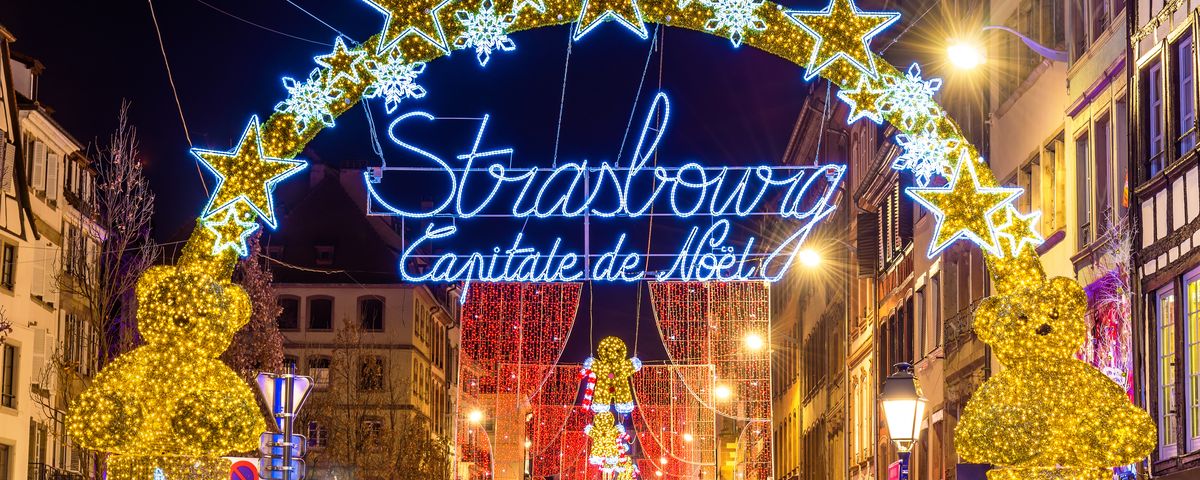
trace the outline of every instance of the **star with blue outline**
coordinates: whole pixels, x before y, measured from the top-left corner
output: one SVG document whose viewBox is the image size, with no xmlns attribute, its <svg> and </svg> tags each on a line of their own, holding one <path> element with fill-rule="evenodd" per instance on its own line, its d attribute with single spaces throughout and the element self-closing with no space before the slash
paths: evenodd
<svg viewBox="0 0 1200 480">
<path fill-rule="evenodd" d="M 1014 257 L 1020 256 L 1027 244 L 1036 255 L 1036 249 L 1046 241 L 1037 228 L 1037 224 L 1040 220 L 1041 212 L 1035 211 L 1028 214 L 1022 214 L 1010 203 L 1003 212 L 996 212 L 1005 217 L 1005 222 L 997 226 L 997 234 L 999 238 L 1007 239 L 1011 246 L 1011 250 Z"/>
<path fill-rule="evenodd" d="M 313 58 L 316 63 L 328 69 L 333 74 L 328 80 L 328 84 L 335 84 L 340 78 L 356 84 L 360 82 L 359 70 L 363 67 L 363 62 L 368 57 L 365 51 L 358 49 L 349 49 L 344 42 L 344 37 L 339 36 L 335 41 L 333 52 Z"/>
<path fill-rule="evenodd" d="M 1004 208 L 1022 193 L 1021 188 L 993 187 L 983 187 L 980 183 L 974 161 L 964 148 L 947 186 L 932 188 L 908 188 L 906 192 L 913 200 L 927 208 L 934 214 L 936 221 L 933 239 L 927 255 L 932 258 L 958 239 L 968 239 L 992 255 L 1002 257 L 1003 253 L 998 246 L 997 232 L 992 220 L 993 214 Z"/>
<path fill-rule="evenodd" d="M 440 11 L 454 0 L 363 0 L 369 5 L 385 15 L 385 21 L 378 47 L 377 52 L 382 53 L 394 47 L 404 38 L 410 35 L 416 35 L 424 39 L 444 53 L 450 53 L 449 44 L 446 39 L 440 17 Z M 420 22 L 412 24 L 404 24 L 400 22 Z"/>
<path fill-rule="evenodd" d="M 648 39 L 649 33 L 644 22 L 642 13 L 638 4 L 638 0 L 583 0 L 581 13 L 576 25 L 573 38 L 576 42 L 589 33 L 602 22 L 609 21 L 616 21 L 643 39 Z"/>
<path fill-rule="evenodd" d="M 302 170 L 308 165 L 303 161 L 267 157 L 264 153 L 261 142 L 258 116 L 252 116 L 238 146 L 229 152 L 222 152 L 192 148 L 192 152 L 218 179 L 218 183 L 202 216 L 206 218 L 242 199 L 271 228 L 277 227 L 273 204 L 273 190 L 277 183 Z"/>
<path fill-rule="evenodd" d="M 240 218 L 237 205 L 233 204 L 221 211 L 226 214 L 219 220 L 202 220 L 203 226 L 215 235 L 213 254 L 220 255 L 225 249 L 232 249 L 241 257 L 246 257 L 248 253 L 247 238 L 260 228 L 258 224 L 251 220 L 244 220 Z M 219 213 L 213 214 L 210 218 L 220 215 Z"/>
<path fill-rule="evenodd" d="M 869 44 L 873 38 L 898 20 L 901 15 L 897 12 L 864 12 L 858 9 L 852 0 L 831 0 L 829 5 L 821 11 L 802 11 L 790 10 L 783 12 L 786 16 L 814 39 L 814 45 L 806 69 L 804 79 L 809 81 L 840 58 L 873 79 L 876 75 L 874 56 Z"/>
<path fill-rule="evenodd" d="M 884 88 L 878 88 L 865 76 L 860 76 L 857 86 L 853 89 L 840 89 L 836 96 L 849 106 L 850 110 L 847 119 L 847 124 L 852 124 L 862 118 L 866 118 L 877 124 L 882 123 L 883 119 L 876 102 L 885 94 Z"/>
<path fill-rule="evenodd" d="M 514 0 L 514 3 L 510 12 L 516 14 L 521 13 L 527 6 L 531 6 L 540 13 L 544 13 L 546 11 L 545 0 Z"/>
</svg>

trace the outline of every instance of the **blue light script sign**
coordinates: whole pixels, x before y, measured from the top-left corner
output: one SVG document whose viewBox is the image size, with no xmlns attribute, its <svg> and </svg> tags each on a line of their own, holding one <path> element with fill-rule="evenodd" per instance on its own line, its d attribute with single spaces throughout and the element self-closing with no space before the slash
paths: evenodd
<svg viewBox="0 0 1200 480">
<path fill-rule="evenodd" d="M 402 279 L 413 282 L 463 282 L 465 291 L 473 281 L 501 282 L 612 281 L 670 280 L 777 281 L 785 275 L 814 226 L 833 212 L 832 198 L 846 171 L 844 164 L 801 166 L 705 166 L 692 161 L 669 167 L 656 154 L 666 133 L 672 111 L 667 95 L 659 93 L 648 111 L 629 164 L 570 162 L 547 167 L 513 167 L 514 148 L 484 148 L 490 116 L 481 118 L 472 146 L 452 161 L 440 157 L 402 134 L 406 126 L 437 120 L 433 114 L 417 111 L 398 116 L 388 128 L 390 138 L 403 149 L 430 164 L 424 167 L 381 167 L 364 172 L 371 214 L 398 216 L 426 223 L 418 238 L 409 238 L 399 264 Z M 699 223 L 677 234 L 678 248 L 666 254 L 635 250 L 628 234 L 620 229 L 623 220 L 651 221 L 658 216 Z M 522 227 L 503 242 L 490 241 L 490 251 L 456 251 L 451 247 L 466 240 L 455 237 L 468 222 L 503 218 L 523 220 Z M 407 207 L 380 186 L 386 176 L 412 175 L 417 172 L 441 178 L 433 201 Z M 582 252 L 558 235 L 547 239 L 524 231 L 531 222 L 561 225 L 564 218 L 584 225 Z M 610 247 L 593 252 L 589 240 L 599 231 L 616 239 Z M 770 239 L 736 233 L 760 229 L 770 227 Z M 748 222 L 770 220 L 750 229 L 732 223 L 730 219 Z"/>
</svg>

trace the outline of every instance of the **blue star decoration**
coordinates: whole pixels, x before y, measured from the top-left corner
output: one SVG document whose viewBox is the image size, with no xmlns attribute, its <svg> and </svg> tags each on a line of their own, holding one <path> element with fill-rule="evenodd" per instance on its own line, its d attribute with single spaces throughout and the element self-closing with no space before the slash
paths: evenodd
<svg viewBox="0 0 1200 480">
<path fill-rule="evenodd" d="M 1010 203 L 1004 210 L 997 213 L 1005 218 L 1004 222 L 999 224 L 997 228 L 997 234 L 1000 239 L 1006 239 L 1009 243 L 1013 257 L 1019 257 L 1027 245 L 1036 255 L 1036 249 L 1042 245 L 1045 241 L 1037 227 L 1041 215 L 1041 211 L 1035 211 L 1028 214 L 1022 214 Z"/>
<path fill-rule="evenodd" d="M 385 21 L 377 52 L 383 53 L 397 45 L 399 41 L 410 35 L 415 35 L 427 41 L 444 53 L 450 52 L 439 14 L 442 9 L 454 0 L 363 0 L 369 5 L 385 15 Z M 404 22 L 418 22 L 409 24 Z"/>
<path fill-rule="evenodd" d="M 249 254 L 247 242 L 248 237 L 259 229 L 259 225 L 253 221 L 241 219 L 236 205 L 232 205 L 202 221 L 203 226 L 214 234 L 215 238 L 213 250 L 213 255 L 220 255 L 224 250 L 232 249 L 241 257 L 245 257 Z M 221 217 L 218 221 L 217 217 Z"/>
<path fill-rule="evenodd" d="M 847 124 L 852 124 L 864 117 L 877 124 L 882 123 L 883 117 L 876 104 L 884 93 L 883 89 L 875 86 L 873 82 L 865 76 L 860 76 L 857 86 L 853 89 L 840 89 L 837 94 L 838 98 L 848 105 L 850 109 L 847 119 Z"/>
<path fill-rule="evenodd" d="M 328 69 L 330 73 L 328 83 L 333 84 L 343 79 L 354 84 L 360 83 L 359 69 L 363 68 L 363 63 L 366 58 L 366 52 L 359 49 L 351 49 L 346 46 L 344 38 L 339 36 L 336 40 L 333 51 L 329 54 L 313 57 L 316 63 Z"/>
<path fill-rule="evenodd" d="M 252 116 L 238 146 L 229 152 L 193 149 L 192 153 L 217 177 L 218 183 L 201 217 L 206 218 L 239 201 L 244 201 L 271 229 L 277 226 L 273 203 L 273 191 L 277 183 L 303 170 L 308 165 L 304 161 L 266 157 L 262 147 L 258 117 Z"/>
<path fill-rule="evenodd" d="M 644 22 L 642 13 L 638 4 L 638 0 L 583 0 L 581 13 L 576 25 L 573 38 L 576 42 L 589 33 L 602 22 L 609 21 L 616 21 L 643 39 L 648 39 L 649 33 Z"/>
<path fill-rule="evenodd" d="M 825 9 L 818 11 L 806 11 L 792 10 L 784 11 L 785 15 L 805 32 L 812 37 L 815 42 L 805 71 L 804 80 L 810 80 L 840 59 L 848 63 L 864 75 L 874 78 L 876 74 L 874 54 L 870 47 L 870 40 L 901 18 L 899 12 L 863 12 L 850 0 L 832 0 Z"/>
<path fill-rule="evenodd" d="M 965 239 L 971 241 L 990 254 L 999 257 L 1005 256 L 999 246 L 996 227 L 992 220 L 993 214 L 1011 204 L 1022 192 L 1021 188 L 985 187 L 981 185 L 975 166 L 976 162 L 965 149 L 961 153 L 951 178 L 946 186 L 933 188 L 909 188 L 905 191 L 912 199 L 932 212 L 936 220 L 932 243 L 927 254 L 931 259 L 958 239 Z"/>
<path fill-rule="evenodd" d="M 510 13 L 519 14 L 527 7 L 531 7 L 541 13 L 546 12 L 545 0 L 515 0 Z"/>
</svg>

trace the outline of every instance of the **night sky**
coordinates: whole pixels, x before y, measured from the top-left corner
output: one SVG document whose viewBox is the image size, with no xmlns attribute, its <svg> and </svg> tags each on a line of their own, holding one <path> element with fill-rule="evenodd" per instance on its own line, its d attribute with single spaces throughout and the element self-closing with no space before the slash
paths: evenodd
<svg viewBox="0 0 1200 480">
<path fill-rule="evenodd" d="M 660 30 L 665 47 L 652 55 L 642 84 L 650 42 L 641 40 L 612 22 L 597 29 L 572 48 L 559 152 L 560 160 L 610 160 L 617 156 L 630 114 L 636 112 L 631 134 L 634 138 L 652 96 L 661 89 L 671 97 L 674 119 L 661 155 L 676 162 L 741 165 L 777 162 L 782 156 L 808 88 L 799 67 L 751 48 L 734 49 L 725 39 L 679 29 Z M 157 201 L 156 236 L 167 240 L 189 224 L 204 204 L 205 194 L 179 118 L 147 3 L 138 0 L 118 2 L 16 0 L 8 2 L 0 22 L 18 38 L 13 49 L 41 60 L 47 66 L 40 84 L 40 100 L 74 136 L 86 145 L 111 133 L 121 99 L 132 100 L 132 122 L 138 129 Z M 283 0 L 157 0 L 155 7 L 183 112 L 195 147 L 225 150 L 234 144 L 252 113 L 265 119 L 285 94 L 282 76 L 302 78 L 314 67 L 312 56 L 327 52 L 337 33 Z M 462 52 L 432 63 L 419 82 L 430 91 L 426 99 L 405 103 L 397 114 L 418 108 L 443 117 L 493 117 L 488 133 L 495 146 L 515 146 L 519 163 L 547 165 L 553 152 L 569 29 L 560 27 L 515 34 L 516 53 L 496 52 L 486 70 L 478 66 L 472 53 Z M 340 117 L 335 128 L 325 131 L 301 156 L 312 162 L 357 168 L 381 163 L 370 147 L 371 133 L 360 105 Z M 359 0 L 293 0 L 354 40 L 364 40 L 381 29 L 383 17 Z M 636 288 L 627 285 L 597 288 L 595 337 L 622 332 L 631 340 Z M 448 124 L 424 144 L 449 156 L 465 148 L 478 123 Z M 404 154 L 387 137 L 388 116 L 380 99 L 370 104 L 385 159 L 403 163 Z M 644 357 L 662 358 L 646 299 L 643 305 L 641 348 Z M 783 2 L 789 6 L 823 8 L 824 2 Z M 219 9 L 280 33 L 268 31 L 223 14 Z M 572 339 L 575 349 L 586 344 L 586 336 Z M 588 319 L 586 297 L 579 321 Z M 641 101 L 633 103 L 641 83 Z"/>
</svg>

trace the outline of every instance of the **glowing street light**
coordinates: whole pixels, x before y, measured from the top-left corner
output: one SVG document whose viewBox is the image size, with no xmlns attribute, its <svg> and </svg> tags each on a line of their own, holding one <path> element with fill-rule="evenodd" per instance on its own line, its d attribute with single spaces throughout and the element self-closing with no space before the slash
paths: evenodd
<svg viewBox="0 0 1200 480">
<path fill-rule="evenodd" d="M 762 336 L 756 332 L 750 332 L 745 336 L 744 341 L 746 349 L 751 352 L 760 352 L 765 346 L 765 342 Z"/>
<path fill-rule="evenodd" d="M 689 433 L 683 433 L 682 437 L 685 443 L 691 443 L 694 439 L 693 435 Z"/>
<path fill-rule="evenodd" d="M 819 266 L 822 261 L 821 255 L 816 251 L 812 249 L 803 249 L 797 254 L 798 261 L 804 266 L 808 268 L 814 268 Z"/>
<path fill-rule="evenodd" d="M 481 424 L 484 418 L 484 413 L 480 410 L 476 409 L 469 412 L 467 418 L 470 423 L 477 425 Z"/>
<path fill-rule="evenodd" d="M 719 385 L 714 388 L 713 394 L 715 398 L 719 401 L 724 401 L 728 400 L 732 397 L 733 393 L 729 387 L 725 385 Z"/>
<path fill-rule="evenodd" d="M 969 42 L 961 41 L 947 46 L 947 55 L 948 59 L 953 66 L 960 70 L 972 70 L 985 63 L 986 59 L 981 48 L 977 45 Z"/>
</svg>

